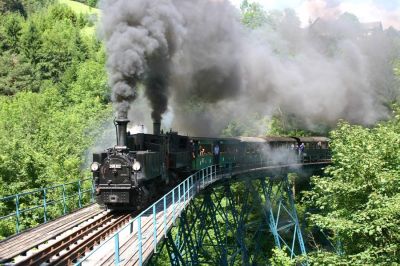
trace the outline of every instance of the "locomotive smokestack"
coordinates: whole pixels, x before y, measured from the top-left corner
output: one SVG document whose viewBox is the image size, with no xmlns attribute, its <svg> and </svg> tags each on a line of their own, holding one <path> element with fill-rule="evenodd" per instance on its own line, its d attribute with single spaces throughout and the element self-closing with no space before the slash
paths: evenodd
<svg viewBox="0 0 400 266">
<path fill-rule="evenodd" d="M 160 135 L 160 131 L 161 123 L 160 121 L 154 121 L 153 124 L 153 134 L 156 135 Z"/>
<path fill-rule="evenodd" d="M 117 147 L 122 148 L 126 148 L 127 144 L 127 125 L 129 121 L 126 117 L 119 117 L 115 120 L 117 132 Z"/>
</svg>

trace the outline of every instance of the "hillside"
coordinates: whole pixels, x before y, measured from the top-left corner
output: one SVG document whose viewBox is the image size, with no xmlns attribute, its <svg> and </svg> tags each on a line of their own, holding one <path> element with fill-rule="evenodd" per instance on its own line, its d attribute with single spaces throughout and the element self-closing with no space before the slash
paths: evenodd
<svg viewBox="0 0 400 266">
<path fill-rule="evenodd" d="M 89 16 L 89 20 L 93 23 L 89 26 L 87 26 L 82 29 L 82 33 L 87 36 L 89 35 L 93 35 L 95 32 L 95 25 L 99 19 L 101 13 L 100 9 L 91 7 L 82 3 L 70 0 L 59 0 L 59 4 L 64 4 L 71 8 L 72 10 L 78 14 L 82 14 L 87 15 Z"/>
<path fill-rule="evenodd" d="M 71 9 L 78 13 L 91 14 L 101 15 L 100 14 L 100 10 L 96 8 L 93 8 L 89 6 L 79 2 L 68 0 L 59 0 L 59 3 L 68 5 Z"/>
</svg>

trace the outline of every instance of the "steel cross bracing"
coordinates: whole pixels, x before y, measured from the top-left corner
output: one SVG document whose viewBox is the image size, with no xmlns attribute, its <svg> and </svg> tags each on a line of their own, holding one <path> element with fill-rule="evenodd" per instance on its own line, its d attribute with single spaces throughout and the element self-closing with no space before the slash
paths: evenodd
<svg viewBox="0 0 400 266">
<path fill-rule="evenodd" d="M 167 253 L 171 265 L 263 265 L 267 263 L 273 247 L 286 248 L 291 259 L 298 255 L 306 255 L 304 244 L 293 200 L 292 193 L 287 177 L 271 179 L 266 177 L 262 178 L 233 182 L 224 182 L 219 186 L 210 187 L 195 199 L 182 212 L 176 227 L 169 231 L 162 247 L 163 252 L 153 255 L 149 264 L 158 265 L 161 259 L 165 261 L 165 253 Z"/>
<path fill-rule="evenodd" d="M 265 178 L 270 169 L 282 169 L 287 166 L 278 165 L 265 167 L 266 173 L 259 169 L 246 176 L 246 170 L 229 168 L 228 174 L 218 171 L 216 166 L 211 166 L 201 170 L 190 176 L 156 202 L 134 218 L 125 226 L 78 261 L 76 265 L 140 265 L 148 263 L 153 254 L 158 254 L 149 262 L 154 263 L 160 258 L 161 250 L 168 250 L 164 257 L 173 265 L 179 265 L 207 263 L 227 265 L 237 261 L 241 264 L 258 263 L 265 264 L 273 246 L 286 247 L 291 257 L 301 254 L 305 254 L 305 249 L 290 188 L 286 176 L 281 177 Z"/>
</svg>

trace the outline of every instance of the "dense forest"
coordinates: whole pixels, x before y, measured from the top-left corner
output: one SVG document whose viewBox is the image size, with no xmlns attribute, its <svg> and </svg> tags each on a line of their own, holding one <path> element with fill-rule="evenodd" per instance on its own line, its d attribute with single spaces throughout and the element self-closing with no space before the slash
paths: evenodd
<svg viewBox="0 0 400 266">
<path fill-rule="evenodd" d="M 78 179 L 88 175 L 84 166 L 88 150 L 101 133 L 103 123 L 113 117 L 105 64 L 105 46 L 95 37 L 95 27 L 99 13 L 96 0 L 77 1 L 87 5 L 85 11 L 72 7 L 73 1 L 0 0 L 0 168 L 1 196 Z M 389 120 L 367 127 L 353 125 L 343 120 L 333 130 L 321 125 L 321 132 L 329 132 L 334 163 L 325 170 L 325 175 L 311 178 L 312 189 L 295 196 L 307 225 L 304 234 L 309 247 L 308 260 L 313 265 L 392 265 L 400 262 L 400 110 L 396 101 L 388 103 L 393 112 Z M 298 135 L 311 134 L 299 126 L 291 115 L 279 112 L 271 119 L 253 113 L 248 124 L 232 120 L 221 134 L 227 136 L 255 134 L 254 124 L 265 126 L 265 132 L 275 135 Z M 269 14 L 259 5 L 242 1 L 242 22 L 250 28 L 256 28 L 266 23 L 272 23 L 274 13 Z M 277 250 L 277 256 L 270 262 L 274 265 L 290 265 L 296 263 Z M 392 62 L 395 75 L 400 78 L 399 62 Z M 325 236 L 324 241 L 320 241 L 321 235 Z"/>
<path fill-rule="evenodd" d="M 13 5 L 3 1 L 2 4 L 4 12 L 0 19 L 0 133 L 1 152 L 0 161 L 1 195 L 11 194 L 30 189 L 79 178 L 81 171 L 84 151 L 92 144 L 103 118 L 110 116 L 110 112 L 106 73 L 104 67 L 104 53 L 101 43 L 83 30 L 90 25 L 89 16 L 75 12 L 66 5 L 54 4 L 32 6 L 32 1 L 28 3 L 12 1 Z"/>
</svg>

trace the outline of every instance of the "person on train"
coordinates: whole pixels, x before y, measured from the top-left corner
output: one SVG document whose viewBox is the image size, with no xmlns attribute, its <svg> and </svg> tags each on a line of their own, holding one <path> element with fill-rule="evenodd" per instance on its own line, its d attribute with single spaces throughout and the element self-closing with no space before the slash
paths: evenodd
<svg viewBox="0 0 400 266">
<path fill-rule="evenodd" d="M 204 156 L 206 154 L 205 147 L 204 149 L 201 145 L 200 148 L 200 156 Z"/>
<path fill-rule="evenodd" d="M 219 158 L 220 152 L 220 148 L 218 143 L 217 142 L 214 146 L 213 154 L 214 156 L 214 164 L 217 165 L 219 164 Z"/>
<path fill-rule="evenodd" d="M 299 155 L 302 155 L 304 151 L 305 147 L 304 143 L 302 142 L 299 147 Z"/>
</svg>

